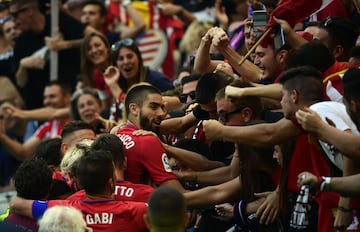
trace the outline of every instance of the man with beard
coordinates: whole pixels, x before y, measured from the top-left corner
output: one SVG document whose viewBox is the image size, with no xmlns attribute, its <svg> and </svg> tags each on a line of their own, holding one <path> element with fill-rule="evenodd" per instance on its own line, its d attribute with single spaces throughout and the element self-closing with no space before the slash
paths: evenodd
<svg viewBox="0 0 360 232">
<path fill-rule="evenodd" d="M 165 117 L 166 113 L 165 108 L 160 91 L 148 84 L 140 83 L 129 90 L 125 100 L 125 105 L 128 122 L 117 131 L 117 135 L 123 143 L 125 155 L 127 159 L 127 169 L 125 173 L 125 180 L 130 181 L 134 183 L 149 184 L 153 183 L 158 186 L 168 185 L 174 187 L 183 192 L 184 190 L 177 178 L 173 173 L 171 168 L 168 162 L 168 158 L 161 142 L 156 136 L 150 135 L 134 135 L 133 132 L 140 129 L 154 132 L 158 134 L 160 129 L 160 123 Z"/>
</svg>

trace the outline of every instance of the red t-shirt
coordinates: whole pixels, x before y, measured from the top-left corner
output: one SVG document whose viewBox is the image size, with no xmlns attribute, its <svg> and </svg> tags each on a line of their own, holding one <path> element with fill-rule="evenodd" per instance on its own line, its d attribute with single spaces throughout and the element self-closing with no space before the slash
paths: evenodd
<svg viewBox="0 0 360 232">
<path fill-rule="evenodd" d="M 341 0 L 333 0 L 332 2 L 319 12 L 313 15 L 312 17 L 312 21 L 321 21 L 325 20 L 328 16 L 340 16 L 346 18 L 350 17 L 349 16 Z"/>
<path fill-rule="evenodd" d="M 151 186 L 147 185 L 139 184 L 135 184 L 127 181 L 117 180 L 116 182 L 114 195 L 114 199 L 117 201 L 126 201 L 143 202 L 147 202 L 148 199 L 150 195 L 154 190 Z M 81 190 L 77 192 L 68 197 L 67 200 L 81 200 L 86 199 L 86 194 L 84 190 Z"/>
<path fill-rule="evenodd" d="M 165 150 L 159 139 L 152 135 L 147 135 L 135 136 L 132 134 L 135 130 L 139 130 L 133 124 L 127 124 L 126 126 L 118 130 L 117 135 L 123 143 L 125 156 L 127 157 L 127 168 L 125 174 L 125 180 L 135 183 L 147 184 L 151 183 L 151 181 L 157 185 L 161 185 L 164 181 L 172 180 L 177 178 L 173 173 L 169 164 Z"/>
<path fill-rule="evenodd" d="M 86 224 L 93 229 L 94 232 L 104 232 L 102 231 L 111 232 L 134 232 L 147 231 L 145 223 L 143 217 L 147 211 L 147 207 L 146 203 L 137 202 L 121 201 L 116 201 L 107 199 L 95 200 L 91 200 L 88 199 L 79 201 L 59 200 L 54 200 L 48 201 L 48 208 L 52 207 L 56 205 L 64 205 L 71 206 L 75 208 L 80 210 L 83 214 Z"/>
<path fill-rule="evenodd" d="M 288 186 L 289 190 L 295 192 L 299 192 L 299 189 L 296 185 L 297 181 L 297 177 L 301 172 L 306 171 L 310 172 L 317 176 L 330 176 L 330 171 L 329 166 L 323 155 L 320 147 L 317 142 L 317 138 L 311 136 L 305 132 L 297 138 L 297 142 L 292 157 L 290 161 L 288 181 Z M 319 204 L 318 215 L 318 232 L 325 232 L 332 231 L 334 220 L 332 210 L 338 206 L 339 196 L 338 194 L 329 192 L 318 192 L 315 197 L 315 201 Z M 298 128 L 302 130 L 302 126 L 298 124 L 296 120 L 293 120 L 294 125 Z"/>
<path fill-rule="evenodd" d="M 322 76 L 327 100 L 342 102 L 343 90 L 342 78 L 344 74 L 348 69 L 348 64 L 346 63 L 340 63 L 336 61 L 333 65 L 324 72 Z"/>
</svg>

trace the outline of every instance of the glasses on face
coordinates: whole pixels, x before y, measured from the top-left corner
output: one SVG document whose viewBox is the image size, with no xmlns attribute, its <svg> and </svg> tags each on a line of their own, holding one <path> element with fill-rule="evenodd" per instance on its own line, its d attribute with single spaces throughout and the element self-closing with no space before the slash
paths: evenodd
<svg viewBox="0 0 360 232">
<path fill-rule="evenodd" d="M 246 107 L 247 106 L 239 108 L 234 111 L 230 112 L 222 112 L 218 113 L 218 115 L 219 121 L 225 123 L 229 121 L 229 117 L 234 114 L 242 112 Z"/>
<path fill-rule="evenodd" d="M 115 43 L 111 46 L 112 51 L 116 51 L 122 46 L 132 46 L 134 44 L 134 40 L 130 38 L 126 38 L 126 39 L 121 40 Z"/>
<path fill-rule="evenodd" d="M 186 103 L 188 96 L 193 100 L 195 100 L 196 95 L 195 91 L 192 91 L 186 94 L 183 94 L 179 95 L 180 102 L 182 103 Z"/>
</svg>

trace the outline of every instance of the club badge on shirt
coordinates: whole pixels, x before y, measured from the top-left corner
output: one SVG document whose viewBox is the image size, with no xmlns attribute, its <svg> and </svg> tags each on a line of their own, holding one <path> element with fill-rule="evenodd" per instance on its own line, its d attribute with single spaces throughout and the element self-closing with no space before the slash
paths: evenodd
<svg viewBox="0 0 360 232">
<path fill-rule="evenodd" d="M 168 158 L 165 152 L 164 154 L 163 152 L 162 157 L 162 161 L 164 168 L 165 171 L 168 172 L 172 172 L 172 170 L 168 160 Z"/>
</svg>

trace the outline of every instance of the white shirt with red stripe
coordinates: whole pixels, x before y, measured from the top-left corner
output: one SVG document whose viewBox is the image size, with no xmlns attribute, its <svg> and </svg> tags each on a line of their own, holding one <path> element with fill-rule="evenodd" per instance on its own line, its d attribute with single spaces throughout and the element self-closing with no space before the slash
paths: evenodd
<svg viewBox="0 0 360 232">
<path fill-rule="evenodd" d="M 66 124 L 71 120 L 69 119 L 68 119 L 64 121 L 66 122 L 62 122 L 58 120 L 52 120 L 45 123 L 38 128 L 34 134 L 34 136 L 41 140 L 49 139 L 54 138 L 60 136 L 63 128 L 65 124 Z"/>
</svg>

